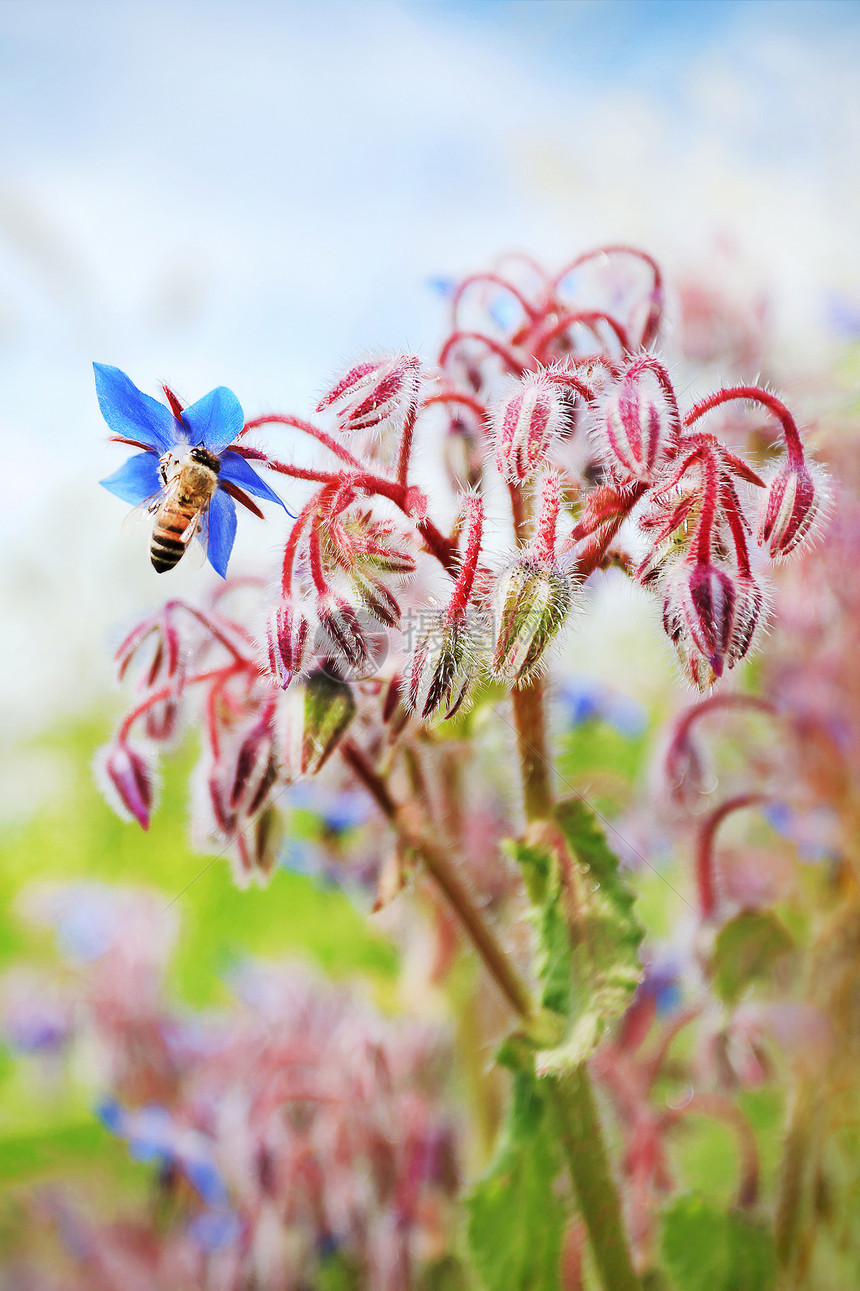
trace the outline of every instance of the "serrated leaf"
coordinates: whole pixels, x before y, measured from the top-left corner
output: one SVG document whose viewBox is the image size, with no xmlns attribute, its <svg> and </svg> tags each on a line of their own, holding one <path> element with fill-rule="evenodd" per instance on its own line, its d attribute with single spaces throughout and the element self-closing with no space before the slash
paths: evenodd
<svg viewBox="0 0 860 1291">
<path fill-rule="evenodd" d="M 554 1187 L 561 1165 L 554 1126 L 544 1091 L 531 1073 L 522 1071 L 514 1076 L 513 1101 L 494 1160 L 487 1174 L 476 1184 L 467 1200 L 469 1250 L 485 1291 L 558 1291 L 561 1244 L 568 1211 Z"/>
<path fill-rule="evenodd" d="M 714 1203 L 696 1193 L 678 1197 L 664 1213 L 662 1237 L 663 1261 L 677 1291 L 771 1291 L 776 1282 L 777 1270 L 775 1249 L 771 1232 L 752 1217 L 741 1211 L 724 1212 Z"/>
<path fill-rule="evenodd" d="M 734 1003 L 748 984 L 755 979 L 767 976 L 776 960 L 788 953 L 794 948 L 794 942 L 786 927 L 771 911 L 743 911 L 727 922 L 720 930 L 715 943 L 711 964 L 717 992 L 726 1003 Z"/>
<path fill-rule="evenodd" d="M 620 872 L 618 859 L 610 849 L 590 807 L 580 799 L 571 799 L 558 805 L 553 827 L 539 826 L 516 852 L 525 869 L 542 878 L 543 898 L 536 911 L 538 938 L 537 969 L 543 985 L 542 1004 L 566 1018 L 565 1036 L 555 1047 L 542 1050 L 536 1060 L 539 1075 L 557 1074 L 586 1060 L 595 1050 L 607 1024 L 624 1014 L 642 977 L 638 951 L 644 933 L 633 912 L 634 897 Z M 543 868 L 536 857 L 541 849 L 546 860 Z"/>
</svg>

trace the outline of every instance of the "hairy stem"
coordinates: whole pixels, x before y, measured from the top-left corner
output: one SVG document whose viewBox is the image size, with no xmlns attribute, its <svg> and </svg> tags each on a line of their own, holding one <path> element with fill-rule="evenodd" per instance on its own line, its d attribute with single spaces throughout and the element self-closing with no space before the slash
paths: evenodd
<svg viewBox="0 0 860 1291">
<path fill-rule="evenodd" d="M 641 1284 L 634 1271 L 624 1229 L 619 1195 L 611 1170 L 589 1076 L 584 1063 L 569 1073 L 552 1081 L 553 1098 L 561 1142 L 569 1167 L 581 1213 L 589 1236 L 592 1257 L 605 1291 L 639 1291 Z"/>
<path fill-rule="evenodd" d="M 534 1006 L 528 989 L 447 857 L 428 836 L 413 805 L 399 804 L 392 797 L 387 785 L 360 748 L 351 741 L 345 741 L 341 748 L 344 759 L 374 799 L 395 830 L 402 845 L 419 857 L 430 875 L 449 901 L 489 972 L 515 1012 L 527 1022 L 533 1016 Z"/>
</svg>

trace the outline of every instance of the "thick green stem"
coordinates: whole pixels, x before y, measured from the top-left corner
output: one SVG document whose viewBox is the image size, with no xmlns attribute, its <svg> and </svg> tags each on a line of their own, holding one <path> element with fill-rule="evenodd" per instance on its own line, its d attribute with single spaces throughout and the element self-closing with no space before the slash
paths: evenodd
<svg viewBox="0 0 860 1291">
<path fill-rule="evenodd" d="M 611 1171 L 589 1076 L 583 1063 L 567 1075 L 552 1080 L 553 1098 L 562 1146 L 567 1160 L 579 1206 L 589 1237 L 593 1261 L 606 1291 L 640 1291 L 640 1282 L 634 1271 L 624 1229 L 619 1196 Z"/>
<path fill-rule="evenodd" d="M 776 1208 L 776 1242 L 777 1254 L 786 1287 L 793 1284 L 792 1273 L 800 1245 L 803 1230 L 801 1222 L 810 1141 L 812 1136 L 815 1098 L 810 1082 L 800 1077 L 795 1089 L 787 1127 Z"/>
</svg>

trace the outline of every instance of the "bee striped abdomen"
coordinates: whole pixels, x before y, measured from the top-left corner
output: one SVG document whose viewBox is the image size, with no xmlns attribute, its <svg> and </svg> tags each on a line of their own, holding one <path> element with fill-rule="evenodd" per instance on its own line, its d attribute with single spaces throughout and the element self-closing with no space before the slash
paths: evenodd
<svg viewBox="0 0 860 1291">
<path fill-rule="evenodd" d="M 157 572 L 164 572 L 174 567 L 183 555 L 194 532 L 199 509 L 194 507 L 185 509 L 178 505 L 166 505 L 161 508 L 153 530 L 150 549 L 151 563 Z"/>
</svg>

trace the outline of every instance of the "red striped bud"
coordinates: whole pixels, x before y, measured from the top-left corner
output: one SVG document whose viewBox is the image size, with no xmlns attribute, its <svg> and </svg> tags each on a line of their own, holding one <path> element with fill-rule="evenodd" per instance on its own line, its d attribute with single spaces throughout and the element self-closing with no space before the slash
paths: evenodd
<svg viewBox="0 0 860 1291">
<path fill-rule="evenodd" d="M 731 639 L 728 652 L 729 667 L 742 660 L 750 650 L 760 621 L 765 610 L 765 599 L 761 588 L 755 581 L 751 574 L 737 576 L 735 583 L 736 597 Z"/>
<path fill-rule="evenodd" d="M 664 629 L 678 649 L 685 663 L 698 654 L 706 662 L 715 678 L 721 676 L 727 659 L 734 662 L 731 652 L 736 623 L 737 593 L 735 583 L 726 571 L 710 563 L 686 561 L 666 579 L 663 612 Z"/>
<path fill-rule="evenodd" d="M 758 533 L 758 542 L 767 548 L 773 558 L 787 557 L 808 538 L 819 515 L 826 491 L 820 471 L 815 467 L 811 470 L 803 459 L 793 463 L 788 461 L 769 482 L 761 504 Z"/>
<path fill-rule="evenodd" d="M 96 770 L 106 797 L 118 813 L 127 818 L 135 818 L 143 830 L 148 830 L 155 793 L 155 777 L 153 761 L 148 755 L 121 740 L 102 749 L 96 764 Z"/>
<path fill-rule="evenodd" d="M 317 603 L 317 613 L 320 627 L 327 641 L 317 643 L 335 659 L 341 658 L 352 668 L 358 668 L 367 662 L 370 656 L 370 649 L 365 631 L 354 606 L 341 596 L 331 590 L 320 594 Z"/>
<path fill-rule="evenodd" d="M 274 754 L 274 739 L 270 719 L 271 714 L 267 713 L 262 720 L 256 722 L 241 742 L 235 752 L 228 798 L 230 809 L 249 817 L 256 815 L 264 806 L 277 778 L 277 770 Z"/>
<path fill-rule="evenodd" d="M 317 407 L 318 413 L 330 409 L 335 412 L 339 429 L 345 432 L 371 429 L 387 424 L 399 427 L 416 408 L 419 394 L 421 361 L 414 355 L 399 354 L 383 360 L 368 360 L 355 365 L 345 374 L 320 401 Z"/>
<path fill-rule="evenodd" d="M 312 642 L 308 620 L 294 606 L 291 601 L 282 601 L 271 614 L 266 625 L 266 661 L 269 672 L 279 686 L 286 689 L 294 678 L 307 669 L 310 659 Z"/>
<path fill-rule="evenodd" d="M 557 635 L 574 604 L 573 580 L 561 570 L 555 562 L 537 560 L 526 554 L 503 572 L 497 583 L 495 592 L 496 643 L 491 669 L 494 676 L 510 685 L 519 686 L 526 684 L 541 668 L 547 648 Z"/>
<path fill-rule="evenodd" d="M 405 671 L 403 682 L 403 695 L 405 706 L 423 719 L 429 719 L 441 711 L 446 719 L 453 717 L 466 698 L 476 671 L 476 661 L 472 628 L 465 618 L 450 621 L 445 615 L 433 615 L 432 621 L 422 631 Z"/>
<path fill-rule="evenodd" d="M 497 465 L 505 479 L 513 483 L 522 483 L 535 474 L 544 461 L 552 440 L 565 430 L 570 406 L 563 388 L 549 380 L 544 372 L 527 374 L 493 411 L 493 423 Z"/>
<path fill-rule="evenodd" d="M 610 388 L 600 400 L 595 423 L 597 433 L 602 443 L 605 457 L 620 478 L 649 482 L 653 480 L 657 468 L 666 456 L 677 434 L 680 419 L 676 402 L 662 368 L 660 372 L 665 378 L 665 386 L 652 366 L 638 362 L 633 364 L 618 384 Z"/>
<path fill-rule="evenodd" d="M 144 718 L 144 732 L 147 739 L 159 743 L 166 743 L 172 740 L 179 728 L 179 721 L 181 713 L 181 706 L 178 700 L 172 696 L 165 699 L 151 703 L 147 709 Z"/>
<path fill-rule="evenodd" d="M 351 575 L 351 580 L 362 605 L 371 616 L 387 627 L 394 628 L 399 626 L 401 615 L 399 603 L 390 591 L 380 580 L 364 576 L 356 571 Z"/>
</svg>

